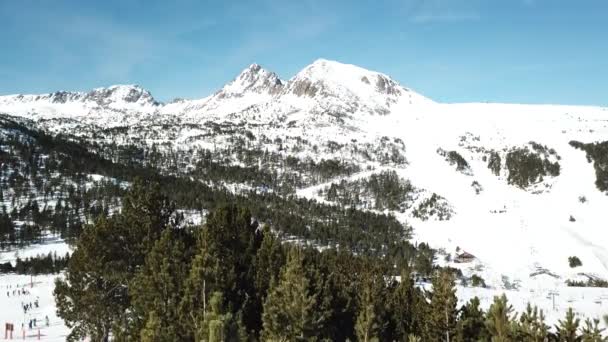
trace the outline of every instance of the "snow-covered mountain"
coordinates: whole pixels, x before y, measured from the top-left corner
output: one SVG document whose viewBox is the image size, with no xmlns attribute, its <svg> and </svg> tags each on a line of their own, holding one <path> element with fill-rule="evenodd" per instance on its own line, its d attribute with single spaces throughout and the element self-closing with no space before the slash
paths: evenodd
<svg viewBox="0 0 608 342">
<path fill-rule="evenodd" d="M 237 77 L 215 93 L 205 98 L 192 100 L 177 100 L 167 104 L 158 103 L 147 90 L 135 85 L 117 85 L 106 88 L 98 88 L 87 93 L 59 91 L 54 93 L 41 95 L 16 95 L 0 96 L 0 112 L 31 117 L 50 118 L 81 118 L 90 123 L 109 125 L 132 123 L 132 116 L 140 117 L 149 114 L 178 116 L 194 121 L 243 112 L 265 112 L 278 114 L 300 111 L 311 113 L 329 113 L 347 115 L 359 113 L 374 115 L 385 115 L 404 105 L 415 105 L 432 103 L 432 101 L 399 84 L 386 75 L 355 66 L 322 59 L 319 59 L 299 72 L 287 82 L 282 81 L 275 73 L 266 70 L 257 64 L 252 64 L 241 72 Z"/>
<path fill-rule="evenodd" d="M 252 64 L 241 72 L 237 77 L 211 96 L 202 99 L 194 100 L 183 100 L 167 104 L 160 111 L 165 114 L 178 114 L 185 115 L 193 119 L 200 117 L 204 117 L 209 114 L 227 114 L 241 111 L 251 106 L 269 101 L 283 89 L 283 83 L 275 73 L 267 71 L 257 64 Z"/>
<path fill-rule="evenodd" d="M 100 118 L 104 114 L 108 115 L 113 112 L 123 112 L 150 113 L 155 111 L 161 106 L 148 91 L 136 85 L 117 85 L 104 88 L 99 88 L 86 92 L 78 92 L 58 91 L 53 93 L 40 95 L 16 95 L 0 96 L 0 112 L 7 112 L 15 115 L 38 116 L 45 118 L 70 117 L 92 116 Z"/>
<path fill-rule="evenodd" d="M 603 213 L 608 206 L 607 192 L 595 185 L 600 173 L 608 168 L 571 142 L 586 144 L 608 140 L 608 109 L 599 107 L 503 104 L 445 104 L 437 103 L 399 84 L 386 75 L 351 65 L 320 59 L 303 69 L 286 82 L 254 63 L 216 93 L 199 100 L 181 100 L 166 104 L 157 103 L 150 93 L 136 86 L 115 86 L 84 93 L 58 92 L 46 95 L 22 95 L 0 96 L 0 112 L 32 119 L 49 131 L 73 134 L 93 140 L 106 140 L 126 145 L 149 146 L 153 144 L 187 152 L 194 159 L 195 150 L 222 151 L 221 157 L 235 165 L 258 165 L 233 150 L 250 150 L 297 160 L 304 164 L 326 160 L 337 160 L 349 166 L 349 171 L 327 181 L 315 181 L 303 174 L 294 194 L 331 203 L 324 191 L 333 185 L 352 183 L 383 171 L 393 171 L 417 189 L 404 202 L 401 210 L 373 209 L 391 213 L 414 227 L 414 239 L 444 250 L 439 262 L 461 269 L 466 276 L 480 275 L 492 289 L 518 291 L 516 306 L 520 311 L 525 302 L 564 285 L 567 280 L 608 279 L 608 234 Z M 597 303 L 593 294 L 579 304 L 590 313 L 608 312 L 608 305 Z M 278 174 L 287 173 L 285 163 L 281 162 L 263 167 L 260 160 L 259 169 L 275 167 Z M 463 250 L 475 256 L 471 262 L 453 262 Z M 570 256 L 578 256 L 584 265 L 573 269 L 567 264 Z M 566 302 L 575 307 L 580 299 L 568 288 Z M 372 197 L 361 200 L 360 208 L 369 209 Z M 100 136 L 98 131 L 120 127 Z M 436 213 L 443 210 L 446 215 L 440 217 Z"/>
<path fill-rule="evenodd" d="M 320 59 L 302 70 L 287 83 L 281 95 L 280 101 L 291 101 L 295 97 L 313 102 L 307 109 L 322 111 L 340 111 L 349 113 L 362 112 L 377 114 L 388 114 L 399 104 L 418 104 L 431 103 L 431 101 L 407 88 L 403 87 L 386 75 L 368 70 L 352 65 Z"/>
</svg>

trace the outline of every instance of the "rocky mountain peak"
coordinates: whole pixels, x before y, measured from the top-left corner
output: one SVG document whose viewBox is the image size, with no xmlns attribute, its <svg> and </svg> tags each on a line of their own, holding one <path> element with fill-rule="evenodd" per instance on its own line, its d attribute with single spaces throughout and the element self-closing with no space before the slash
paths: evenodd
<svg viewBox="0 0 608 342">
<path fill-rule="evenodd" d="M 122 102 L 129 103 L 135 103 L 143 105 L 158 105 L 158 102 L 154 100 L 154 99 L 150 92 L 137 85 L 116 85 L 105 88 L 96 88 L 85 95 L 84 100 L 93 101 L 102 106 L 111 104 L 112 103 Z"/>
<path fill-rule="evenodd" d="M 290 79 L 282 93 L 286 95 L 294 95 L 300 98 L 307 98 L 315 102 L 317 107 L 324 111 L 329 107 L 333 111 L 337 111 L 346 113 L 363 112 L 378 114 L 386 114 L 392 111 L 393 106 L 399 104 L 408 104 L 431 101 L 403 87 L 386 75 L 349 64 L 342 63 L 325 59 L 318 59 Z"/>
<path fill-rule="evenodd" d="M 237 78 L 225 86 L 218 94 L 221 97 L 238 97 L 244 93 L 248 92 L 269 94 L 272 95 L 279 93 L 283 87 L 283 83 L 275 73 L 269 71 L 254 63 L 242 71 L 237 77 Z"/>
</svg>

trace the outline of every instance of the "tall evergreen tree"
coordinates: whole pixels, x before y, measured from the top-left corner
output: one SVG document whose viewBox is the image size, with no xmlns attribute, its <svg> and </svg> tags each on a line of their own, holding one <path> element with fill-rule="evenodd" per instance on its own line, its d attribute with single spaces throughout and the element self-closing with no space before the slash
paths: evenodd
<svg viewBox="0 0 608 342">
<path fill-rule="evenodd" d="M 407 342 L 422 342 L 422 340 L 419 336 L 411 334 L 409 334 L 407 338 Z"/>
<path fill-rule="evenodd" d="M 570 307 L 567 312 L 564 320 L 559 320 L 556 329 L 556 334 L 559 342 L 576 342 L 580 341 L 580 336 L 578 335 L 578 331 L 580 323 L 580 319 L 575 317 L 574 311 Z"/>
<path fill-rule="evenodd" d="M 480 298 L 474 297 L 469 302 L 462 306 L 457 326 L 457 332 L 455 341 L 462 342 L 480 342 L 489 340 L 489 334 L 485 325 L 485 315 L 483 311 L 480 307 Z"/>
<path fill-rule="evenodd" d="M 147 319 L 146 319 L 144 328 L 140 332 L 140 340 L 143 342 L 156 342 L 165 341 L 166 334 L 163 332 L 164 328 L 161 323 L 159 318 L 155 311 L 150 311 Z"/>
<path fill-rule="evenodd" d="M 267 226 L 264 230 L 261 245 L 257 252 L 256 261 L 255 288 L 263 304 L 271 286 L 277 282 L 281 269 L 285 263 L 285 253 L 280 240 Z"/>
<path fill-rule="evenodd" d="M 395 289 L 391 292 L 389 300 L 391 317 L 394 328 L 394 338 L 400 341 L 405 341 L 410 334 L 421 336 L 423 331 L 424 317 L 426 309 L 426 301 L 419 289 L 414 286 L 414 281 L 411 275 L 410 269 L 407 265 L 401 273 L 401 279 Z"/>
<path fill-rule="evenodd" d="M 224 304 L 228 311 L 236 316 L 240 316 L 248 334 L 257 335 L 261 327 L 261 312 L 256 306 L 257 293 L 255 287 L 255 259 L 257 251 L 261 243 L 262 235 L 258 231 L 257 222 L 252 222 L 250 211 L 234 206 L 224 206 L 211 213 L 208 217 L 207 221 L 198 238 L 197 249 L 185 286 L 184 296 L 180 304 L 180 314 L 187 329 L 194 332 L 199 330 L 198 323 L 203 320 L 203 316 L 211 294 L 215 292 L 222 292 Z"/>
<path fill-rule="evenodd" d="M 549 328 L 545 323 L 545 317 L 543 311 L 538 309 L 537 306 L 533 307 L 528 303 L 526 311 L 521 314 L 519 320 L 519 324 L 517 325 L 516 338 L 518 341 L 529 342 L 544 342 L 549 333 Z"/>
<path fill-rule="evenodd" d="M 185 240 L 186 231 L 182 230 L 168 230 L 163 231 L 161 236 L 147 256 L 144 266 L 131 283 L 131 290 L 133 306 L 132 323 L 136 334 L 144 319 L 149 318 L 151 313 L 154 313 L 154 319 L 163 327 L 161 335 L 157 337 L 159 341 L 185 340 L 184 332 L 186 332 L 179 324 L 178 306 L 182 296 L 183 282 L 186 277 L 189 262 Z"/>
<path fill-rule="evenodd" d="M 367 266 L 368 270 L 364 275 L 361 281 L 361 288 L 358 297 L 359 307 L 355 329 L 356 334 L 359 341 L 370 342 L 381 341 L 387 325 L 387 320 L 385 302 L 386 287 L 383 273 L 369 262 Z"/>
<path fill-rule="evenodd" d="M 603 337 L 602 334 L 605 329 L 601 329 L 599 326 L 599 319 L 589 320 L 591 319 L 585 319 L 584 325 L 582 329 L 581 342 L 604 342 L 608 341 L 608 337 Z"/>
<path fill-rule="evenodd" d="M 287 263 L 281 274 L 280 280 L 276 286 L 271 290 L 264 303 L 262 339 L 266 341 L 316 341 L 326 319 L 323 313 L 316 311 L 319 299 L 318 294 L 310 292 L 310 280 L 306 275 L 303 265 L 302 251 L 295 246 L 289 251 Z"/>
<path fill-rule="evenodd" d="M 131 299 L 129 291 L 129 284 L 144 261 L 149 250 L 169 223 L 173 209 L 172 205 L 160 194 L 158 186 L 137 180 L 125 198 L 121 213 L 107 219 L 101 218 L 93 225 L 84 230 L 77 242 L 74 252 L 69 262 L 64 279 L 58 279 L 54 291 L 58 314 L 72 330 L 68 339 L 81 339 L 88 336 L 96 340 L 107 340 L 111 332 L 120 336 L 128 327 L 127 314 L 131 307 Z"/>
<path fill-rule="evenodd" d="M 223 303 L 222 294 L 218 292 L 214 292 L 209 301 L 209 306 L 207 312 L 205 312 L 203 320 L 200 325 L 200 328 L 197 332 L 196 341 L 214 342 L 218 342 L 241 341 L 246 339 L 245 336 L 239 335 L 239 327 L 231 313 L 225 311 L 222 307 Z"/>
<path fill-rule="evenodd" d="M 457 308 L 457 301 L 454 274 L 448 270 L 441 270 L 433 279 L 432 284 L 433 290 L 430 294 L 429 318 L 428 322 L 429 326 L 427 339 L 435 341 L 444 341 L 449 342 L 453 340 L 455 335 L 457 318 L 458 313 Z"/>
<path fill-rule="evenodd" d="M 326 250 L 321 253 L 319 264 L 320 272 L 327 275 L 325 283 L 325 287 L 321 295 L 325 300 L 328 296 L 324 295 L 328 291 L 331 295 L 331 315 L 326 326 L 327 331 L 325 333 L 330 340 L 339 341 L 352 340 L 356 340 L 355 328 L 357 313 L 357 297 L 360 279 L 358 275 L 362 272 L 361 257 L 354 257 L 351 253 L 341 250 Z"/>
<path fill-rule="evenodd" d="M 509 304 L 505 294 L 499 297 L 494 297 L 494 302 L 490 307 L 486 316 L 486 326 L 490 334 L 492 342 L 508 342 L 513 341 L 514 334 L 513 321 L 517 318 L 513 314 L 513 307 Z"/>
</svg>

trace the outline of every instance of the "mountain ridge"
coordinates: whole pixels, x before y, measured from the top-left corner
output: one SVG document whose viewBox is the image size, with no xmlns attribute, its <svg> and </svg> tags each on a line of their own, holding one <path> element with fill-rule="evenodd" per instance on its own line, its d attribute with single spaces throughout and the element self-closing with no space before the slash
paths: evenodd
<svg viewBox="0 0 608 342">
<path fill-rule="evenodd" d="M 280 107 L 293 107 L 303 110 L 319 112 L 328 111 L 364 112 L 368 114 L 387 114 L 400 102 L 412 104 L 425 103 L 432 103 L 432 101 L 399 84 L 386 75 L 356 66 L 323 59 L 319 59 L 304 68 L 287 81 L 281 80 L 277 74 L 255 63 L 242 70 L 234 79 L 212 94 L 203 98 L 190 100 L 182 99 L 164 104 L 156 100 L 149 91 L 137 85 L 115 85 L 93 89 L 87 92 L 57 91 L 49 94 L 29 95 L 20 94 L 0 96 L 0 111 L 10 113 L 46 113 L 45 117 L 72 116 L 98 114 L 94 111 L 127 111 L 143 114 L 159 113 L 163 114 L 184 115 L 191 118 L 204 117 L 213 114 L 228 114 L 242 111 L 253 106 L 272 107 L 274 103 L 280 103 Z"/>
</svg>

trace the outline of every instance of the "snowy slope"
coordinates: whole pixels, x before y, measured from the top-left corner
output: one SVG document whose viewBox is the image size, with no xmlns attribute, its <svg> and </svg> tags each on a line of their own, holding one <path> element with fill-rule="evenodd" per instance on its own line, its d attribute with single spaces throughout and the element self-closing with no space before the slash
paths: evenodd
<svg viewBox="0 0 608 342">
<path fill-rule="evenodd" d="M 435 193 L 447 200 L 454 214 L 449 220 L 422 220 L 413 216 L 411 211 L 393 213 L 401 220 L 413 226 L 415 240 L 443 249 L 453 258 L 462 249 L 477 257 L 472 264 L 449 264 L 462 269 L 465 275 L 479 274 L 490 288 L 486 290 L 466 288 L 459 292 L 463 298 L 481 291 L 489 301 L 492 295 L 508 290 L 520 303 L 529 300 L 538 301 L 550 291 L 564 292 L 560 314 L 571 301 L 565 300 L 573 291 L 585 298 L 577 308 L 594 313 L 604 310 L 602 304 L 594 304 L 603 294 L 585 295 L 598 289 L 564 288 L 566 279 L 585 279 L 586 275 L 608 279 L 608 232 L 605 228 L 604 212 L 608 205 L 608 196 L 595 188 L 595 172 L 583 152 L 569 145 L 570 141 L 592 142 L 608 140 L 608 109 L 598 107 L 474 103 L 458 104 L 439 104 L 399 84 L 387 76 L 355 66 L 321 59 L 316 61 L 284 83 L 277 75 L 253 64 L 213 95 L 199 100 L 184 100 L 160 105 L 145 91 L 137 87 L 109 87 L 110 91 L 96 90 L 99 96 L 82 93 L 0 96 L 0 111 L 37 120 L 44 118 L 43 126 L 54 132 L 80 132 L 84 137 L 102 128 L 123 125 L 133 127 L 124 137 L 124 143 L 138 137 L 146 143 L 164 144 L 171 148 L 185 150 L 229 148 L 233 143 L 233 133 L 213 135 L 203 124 L 212 123 L 247 130 L 260 139 L 253 140 L 250 144 L 263 150 L 314 160 L 335 158 L 360 165 L 362 171 L 349 177 L 354 180 L 384 170 L 394 170 L 426 194 Z M 559 176 L 546 178 L 524 189 L 508 183 L 504 164 L 498 176 L 492 173 L 485 158 L 490 150 L 503 154 L 514 148 L 529 146 L 531 141 L 552 148 L 558 157 L 552 157 L 561 167 Z M 437 150 L 457 151 L 469 164 L 468 173 L 458 172 Z M 379 157 L 400 146 L 396 141 L 403 141 L 406 162 L 393 164 L 379 161 Z M 319 199 L 318 190 L 342 178 L 296 190 L 298 195 Z M 568 266 L 568 256 L 578 256 L 584 265 L 573 269 Z M 471 185 L 476 181 L 483 189 L 478 194 Z M 384 140 L 390 142 L 385 149 L 378 148 Z M 309 143 L 293 142 L 296 137 Z M 335 150 L 327 145 L 345 146 Z"/>
<path fill-rule="evenodd" d="M 263 69 L 260 65 L 252 64 L 241 72 L 236 78 L 214 94 L 206 98 L 195 100 L 180 100 L 166 105 L 159 111 L 165 114 L 180 114 L 194 120 L 199 119 L 211 114 L 228 114 L 238 112 L 257 104 L 269 101 L 282 89 L 283 83 L 276 74 Z"/>
<path fill-rule="evenodd" d="M 70 330 L 57 315 L 53 293 L 55 279 L 63 276 L 61 274 L 39 275 L 35 276 L 11 274 L 0 274 L 0 320 L 4 323 L 11 323 L 16 327 L 12 338 L 22 340 L 24 331 L 26 340 L 38 340 L 38 334 L 40 330 L 40 340 L 49 341 L 65 341 Z M 71 252 L 71 248 L 64 241 L 52 238 L 47 240 L 43 244 L 26 247 L 17 251 L 13 250 L 0 252 L 0 263 L 9 262 L 15 265 L 16 257 L 24 258 L 51 253 L 57 253 L 57 255 L 64 255 Z M 35 299 L 39 301 L 39 306 L 25 312 L 21 306 L 25 303 L 33 303 Z M 34 319 L 37 321 L 37 327 L 30 329 L 28 325 L 29 321 Z M 49 324 L 47 327 L 45 317 L 49 317 Z M 21 294 L 17 294 L 17 290 L 26 291 Z M 22 324 L 26 328 L 22 330 Z"/>
</svg>

